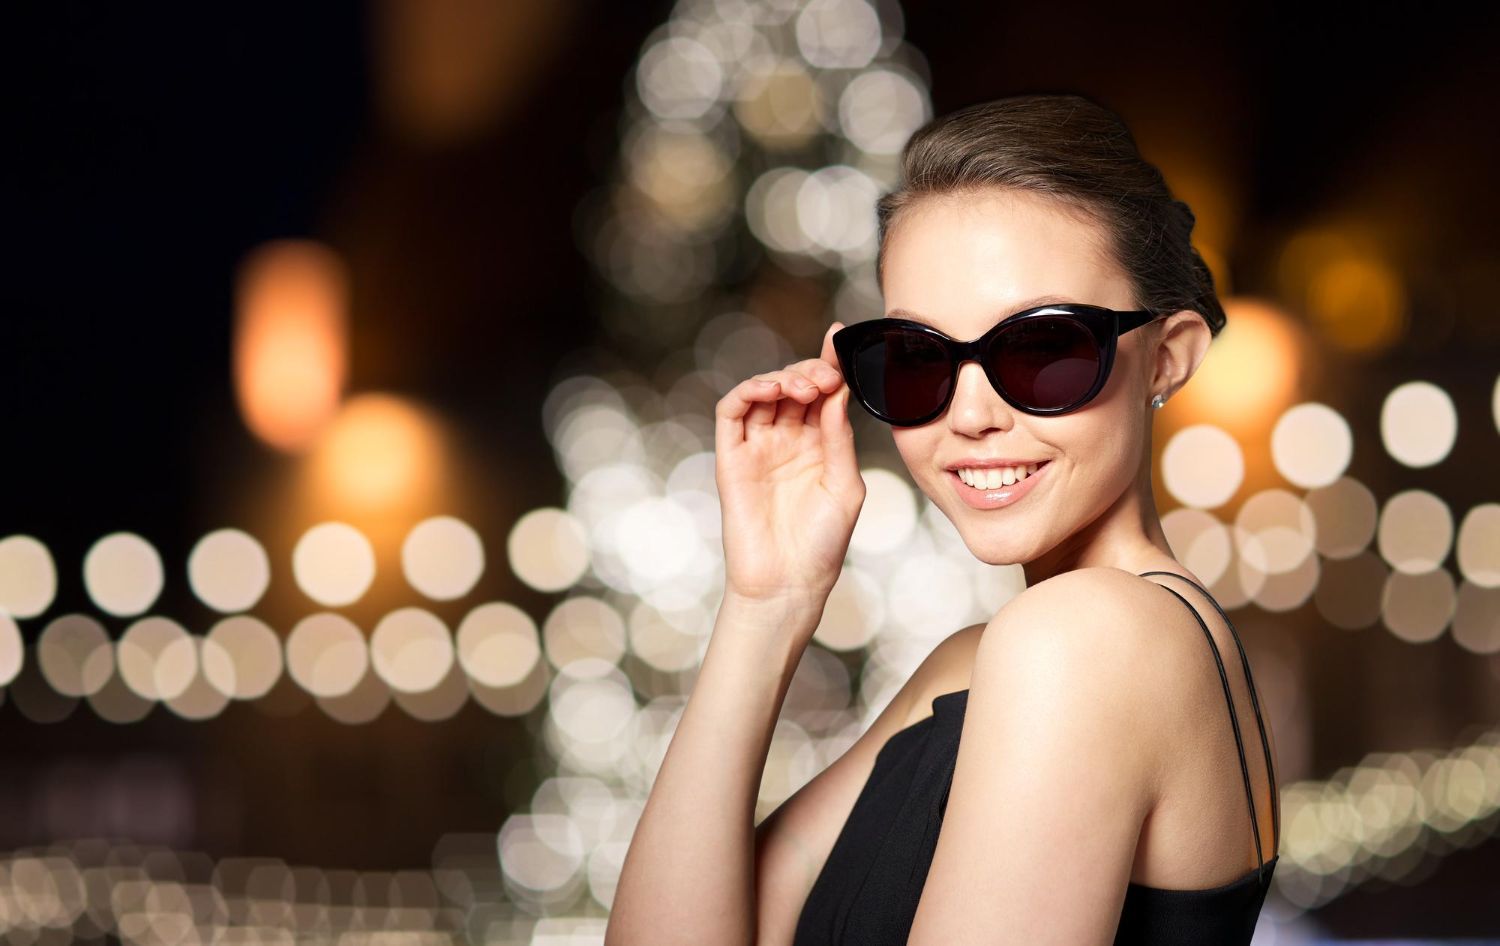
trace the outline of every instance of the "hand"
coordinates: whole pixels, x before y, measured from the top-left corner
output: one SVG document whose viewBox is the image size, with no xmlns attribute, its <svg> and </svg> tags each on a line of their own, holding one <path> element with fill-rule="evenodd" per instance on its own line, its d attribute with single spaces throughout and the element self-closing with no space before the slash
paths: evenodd
<svg viewBox="0 0 1500 946">
<path fill-rule="evenodd" d="M 848 411 L 850 395 L 830 339 L 843 324 L 835 322 L 824 336 L 821 355 L 746 379 L 728 392 L 716 405 L 716 481 L 720 499 L 726 574 L 726 594 L 752 600 L 807 601 L 822 606 L 839 575 L 867 488 L 859 472 Z"/>
</svg>

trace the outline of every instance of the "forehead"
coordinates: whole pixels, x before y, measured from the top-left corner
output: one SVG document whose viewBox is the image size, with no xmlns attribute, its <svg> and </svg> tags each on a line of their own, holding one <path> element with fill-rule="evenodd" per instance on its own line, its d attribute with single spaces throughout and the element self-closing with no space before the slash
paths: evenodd
<svg viewBox="0 0 1500 946">
<path fill-rule="evenodd" d="M 883 283 L 886 313 L 900 309 L 957 337 L 973 337 L 1026 303 L 1039 298 L 1081 302 L 1117 308 L 1130 308 L 1130 284 L 1108 254 L 1105 230 L 1076 210 L 1046 198 L 1021 192 L 992 190 L 976 194 L 924 198 L 904 209 L 888 236 Z"/>
</svg>

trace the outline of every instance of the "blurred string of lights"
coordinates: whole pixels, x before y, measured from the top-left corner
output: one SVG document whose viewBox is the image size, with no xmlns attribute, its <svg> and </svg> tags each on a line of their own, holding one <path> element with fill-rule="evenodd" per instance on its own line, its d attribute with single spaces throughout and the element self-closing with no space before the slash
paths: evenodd
<svg viewBox="0 0 1500 946">
<path fill-rule="evenodd" d="M 234 942 L 283 943 L 337 937 L 339 942 L 551 942 L 551 936 L 601 938 L 604 920 L 596 915 L 562 916 L 584 896 L 608 905 L 641 805 L 598 777 L 566 776 L 547 779 L 536 792 L 531 812 L 509 816 L 497 834 L 445 835 L 434 847 L 431 870 L 359 871 L 293 866 L 274 858 L 222 858 L 102 837 L 59 843 L 0 854 L 0 934 L 7 942 L 32 946 L 111 936 L 128 943 L 156 946 Z M 1430 872 L 1443 854 L 1488 838 L 1500 820 L 1500 731 L 1498 726 L 1462 750 L 1372 754 L 1323 782 L 1298 782 L 1283 789 L 1285 829 L 1278 891 L 1295 907 L 1313 908 L 1369 880 L 1411 883 Z"/>
<path fill-rule="evenodd" d="M 350 521 L 321 521 L 299 537 L 285 571 L 316 609 L 290 628 L 274 628 L 251 613 L 273 581 L 267 542 L 230 527 L 203 536 L 183 565 L 195 597 L 224 617 L 198 636 L 172 617 L 151 613 L 169 570 L 145 536 L 116 532 L 97 541 L 80 564 L 89 597 L 106 619 L 129 619 L 116 641 L 97 615 L 55 616 L 25 645 L 18 622 L 43 619 L 56 596 L 57 565 L 44 542 L 27 534 L 0 539 L 0 698 L 39 724 L 65 719 L 84 701 L 102 719 L 130 724 L 160 705 L 189 721 L 216 717 L 232 700 L 256 703 L 285 678 L 334 719 L 368 724 L 393 705 L 421 720 L 441 721 L 472 701 L 500 715 L 548 705 L 542 734 L 562 776 L 499 831 L 499 878 L 485 888 L 486 910 L 526 907 L 532 943 L 599 929 L 639 808 L 648 792 L 706 645 L 721 587 L 713 403 L 739 379 L 798 358 L 788 330 L 747 312 L 724 288 L 746 282 L 760 262 L 827 287 L 820 310 L 848 324 L 881 313 L 874 277 L 876 197 L 896 183 L 900 147 L 932 115 L 922 56 L 903 40 L 900 8 L 864 0 L 683 0 L 646 42 L 626 93 L 619 177 L 579 206 L 578 238 L 616 296 L 601 307 L 614 345 L 577 353 L 577 368 L 547 391 L 542 420 L 569 488 L 566 508 L 532 509 L 509 529 L 505 559 L 528 587 L 567 594 L 540 624 L 503 600 L 473 606 L 454 629 L 416 603 L 386 613 L 369 634 L 337 611 L 359 601 L 379 578 L 373 546 L 384 539 Z M 1334 406 L 1295 400 L 1290 366 L 1313 344 L 1287 308 L 1225 294 L 1231 325 L 1158 423 L 1171 428 L 1159 457 L 1161 488 L 1180 505 L 1162 518 L 1172 548 L 1228 609 L 1250 604 L 1282 613 L 1310 602 L 1331 627 L 1353 631 L 1378 625 L 1412 646 L 1448 637 L 1500 673 L 1500 503 L 1479 503 L 1460 514 L 1427 489 L 1380 499 L 1349 472 L 1355 431 Z M 991 615 L 1024 584 L 1019 570 L 976 562 L 944 515 L 915 489 L 873 432 L 861 439 L 867 495 L 848 559 L 789 691 L 758 798 L 758 817 L 839 756 L 947 632 Z M 432 483 L 429 416 L 391 394 L 342 399 L 347 374 L 347 274 L 335 251 L 312 241 L 279 241 L 252 255 L 241 270 L 235 339 L 236 392 L 249 430 L 285 452 L 307 452 L 340 494 L 375 503 Z M 1494 833 L 1499 777 L 1491 729 L 1450 750 L 1375 755 L 1327 780 L 1283 787 L 1287 842 L 1276 883 L 1289 902 L 1311 907 L 1371 878 L 1404 879 L 1428 870 L 1436 855 Z M 198 855 L 163 855 L 145 885 L 117 896 L 72 884 L 75 876 L 139 884 L 141 874 L 87 874 L 134 848 L 102 842 L 15 853 L 0 876 L 0 926 L 12 937 L 87 922 L 114 923 L 125 939 L 158 941 L 151 917 L 180 930 L 262 922 L 266 934 L 404 907 L 389 878 L 270 866 L 266 914 L 232 911 L 238 882 L 214 880 Z M 1287 244 L 1282 288 L 1312 315 L 1322 342 L 1354 351 L 1375 351 L 1400 335 L 1399 278 L 1364 242 L 1321 237 Z M 430 516 L 406 533 L 400 549 L 406 583 L 430 603 L 474 597 L 487 566 L 481 533 L 457 516 Z M 1408 469 L 1442 462 L 1459 437 L 1454 398 L 1438 384 L 1413 380 L 1384 397 L 1378 434 L 1386 455 Z M 438 869 L 406 878 L 423 915 L 390 925 L 508 938 L 448 895 Z M 1356 332 L 1353 272 L 1380 271 L 1380 338 Z M 623 352 L 644 352 L 656 360 L 652 373 L 633 370 Z M 173 857 L 198 865 L 191 877 L 172 872 Z M 1233 517 L 1217 511 L 1249 488 Z M 1500 378 L 1490 412 L 1500 429 Z M 1292 672 L 1272 661 L 1269 683 Z"/>
</svg>

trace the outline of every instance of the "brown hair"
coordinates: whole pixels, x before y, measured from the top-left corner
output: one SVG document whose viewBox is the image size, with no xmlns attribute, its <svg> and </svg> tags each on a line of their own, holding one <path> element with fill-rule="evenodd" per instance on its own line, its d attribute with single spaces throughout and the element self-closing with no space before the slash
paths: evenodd
<svg viewBox="0 0 1500 946">
<path fill-rule="evenodd" d="M 1137 307 L 1167 313 L 1188 309 L 1201 314 L 1215 337 L 1227 321 L 1210 271 L 1189 240 L 1196 218 L 1186 203 L 1174 199 L 1158 167 L 1142 158 L 1130 131 L 1116 112 L 1077 94 L 1028 94 L 971 105 L 932 120 L 914 132 L 902 152 L 901 183 L 877 202 L 879 237 L 876 278 L 882 286 L 887 238 L 901 211 L 925 197 L 996 187 L 1028 191 L 1050 197 L 1083 213 L 1103 228 L 1111 254 L 1134 283 Z"/>
</svg>

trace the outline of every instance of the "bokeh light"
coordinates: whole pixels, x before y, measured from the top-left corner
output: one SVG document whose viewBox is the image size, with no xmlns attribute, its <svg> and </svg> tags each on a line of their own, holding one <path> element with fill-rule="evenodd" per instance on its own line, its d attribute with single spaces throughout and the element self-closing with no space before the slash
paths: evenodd
<svg viewBox="0 0 1500 946">
<path fill-rule="evenodd" d="M 183 694 L 197 676 L 199 665 L 199 652 L 196 640 L 177 622 L 163 616 L 152 616 L 138 620 L 129 626 L 116 645 L 116 656 L 120 677 L 134 694 L 146 700 L 168 701 Z"/>
<path fill-rule="evenodd" d="M 392 612 L 379 621 L 370 640 L 370 655 L 373 668 L 385 683 L 398 693 L 421 693 L 433 690 L 448 675 L 454 664 L 454 650 L 452 638 L 443 622 L 430 612 L 414 607 L 405 607 Z"/>
<path fill-rule="evenodd" d="M 287 673 L 307 692 L 319 697 L 339 697 L 350 693 L 369 670 L 369 651 L 365 638 L 358 627 L 340 614 L 320 613 L 308 616 L 295 625 L 285 643 Z"/>
<path fill-rule="evenodd" d="M 418 523 L 408 534 L 402 545 L 401 556 L 404 573 L 411 586 L 428 598 L 444 601 L 458 599 L 469 593 L 478 582 L 484 571 L 485 559 L 482 541 L 472 526 L 454 516 L 436 516 Z"/>
<path fill-rule="evenodd" d="M 336 413 L 347 373 L 347 333 L 348 277 L 343 263 L 332 249 L 313 240 L 276 240 L 253 251 L 241 265 L 238 280 L 234 337 L 234 373 L 236 397 L 247 427 L 266 444 L 283 451 L 299 451 L 309 446 Z"/>
<path fill-rule="evenodd" d="M 55 619 L 46 626 L 37 644 L 36 655 L 42 674 L 55 691 L 65 696 L 86 697 L 99 692 L 109 680 L 115 669 L 114 645 L 104 628 L 97 620 L 83 614 L 68 614 Z"/>
<path fill-rule="evenodd" d="M 401 397 L 369 391 L 349 398 L 319 439 L 309 470 L 326 503 L 335 503 L 358 510 L 384 510 L 399 506 L 411 497 L 435 494 L 440 484 L 443 465 L 441 439 L 431 415 Z"/>
<path fill-rule="evenodd" d="M 1287 481 L 1305 489 L 1314 489 L 1328 486 L 1343 476 L 1347 469 L 1353 453 L 1353 436 L 1348 421 L 1328 405 L 1313 403 L 1305 403 L 1294 406 L 1282 414 L 1272 431 L 1270 447 L 1272 459 L 1277 469 Z"/>
<path fill-rule="evenodd" d="M 0 687 L 9 685 L 20 673 L 24 661 L 25 649 L 19 628 L 11 617 L 4 611 L 0 611 Z"/>
<path fill-rule="evenodd" d="M 241 529 L 225 528 L 206 534 L 195 546 L 188 558 L 188 579 L 193 591 L 204 603 L 221 612 L 234 613 L 249 610 L 261 599 L 270 582 L 270 565 L 268 556 L 260 543 Z"/>
<path fill-rule="evenodd" d="M 1162 484 L 1170 495 L 1185 506 L 1204 509 L 1212 509 L 1224 505 L 1235 495 L 1244 479 L 1245 469 L 1242 449 L 1232 436 L 1219 427 L 1207 423 L 1182 428 L 1171 436 L 1161 454 Z"/>
<path fill-rule="evenodd" d="M 267 694 L 281 677 L 284 667 L 282 644 L 274 630 L 258 619 L 244 614 L 225 618 L 216 623 L 204 639 L 202 653 L 204 678 L 224 696 L 239 700 L 257 699 Z"/>
<path fill-rule="evenodd" d="M 308 529 L 297 542 L 293 553 L 292 570 L 298 585 L 308 597 L 326 606 L 333 607 L 350 604 L 362 598 L 375 578 L 375 555 L 369 540 L 356 528 L 344 522 L 325 522 Z"/>
<path fill-rule="evenodd" d="M 1304 340 L 1286 311 L 1265 300 L 1245 297 L 1226 297 L 1221 300 L 1228 319 L 1226 328 L 1212 342 L 1201 364 L 1186 386 L 1171 397 L 1162 413 L 1191 422 L 1211 422 L 1232 431 L 1255 431 L 1267 425 L 1295 401 L 1306 355 Z"/>
<path fill-rule="evenodd" d="M 151 607 L 161 593 L 164 583 L 162 560 L 154 547 L 141 536 L 125 531 L 104 536 L 95 543 L 86 554 L 83 565 L 85 587 L 96 606 L 114 616 L 129 617 L 141 614 Z"/>
<path fill-rule="evenodd" d="M 57 582 L 56 568 L 50 552 L 42 542 L 32 536 L 13 535 L 0 540 L 0 612 L 7 612 L 15 618 L 30 618 L 42 614 L 51 604 L 56 594 Z"/>
<path fill-rule="evenodd" d="M 1457 414 L 1451 398 L 1441 388 L 1426 382 L 1409 382 L 1399 386 L 1390 393 L 1383 403 L 1380 418 L 1380 429 L 1382 441 L 1392 458 L 1410 467 L 1420 468 L 1435 465 L 1447 457 L 1452 450 L 1457 436 Z"/>
<path fill-rule="evenodd" d="M 502 602 L 491 602 L 475 608 L 460 623 L 457 633 L 457 658 L 470 678 L 481 685 L 497 689 L 516 685 L 532 674 L 542 654 L 536 625 L 529 615 L 513 605 Z"/>
<path fill-rule="evenodd" d="M 1452 516 L 1448 505 L 1431 492 L 1423 490 L 1407 490 L 1392 496 L 1381 510 L 1377 541 L 1381 555 L 1396 570 L 1414 575 L 1434 570 L 1446 559 L 1453 543 L 1454 529 Z"/>
<path fill-rule="evenodd" d="M 1455 548 L 1458 569 L 1467 581 L 1484 588 L 1500 588 L 1500 503 L 1484 503 L 1469 510 L 1459 527 L 1458 539 Z"/>
</svg>

